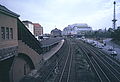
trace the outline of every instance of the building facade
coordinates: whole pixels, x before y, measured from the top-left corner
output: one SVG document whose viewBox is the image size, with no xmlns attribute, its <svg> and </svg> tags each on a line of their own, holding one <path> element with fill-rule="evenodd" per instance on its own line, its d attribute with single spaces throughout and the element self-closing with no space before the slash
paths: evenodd
<svg viewBox="0 0 120 82">
<path fill-rule="evenodd" d="M 27 20 L 26 21 L 22 21 L 23 23 L 34 36 L 34 26 L 32 22 Z"/>
<path fill-rule="evenodd" d="M 34 35 L 37 36 L 43 35 L 43 27 L 38 23 L 33 23 L 34 27 Z"/>
<path fill-rule="evenodd" d="M 18 53 L 18 40 L 17 25 L 17 18 L 20 16 L 15 13 L 9 10 L 5 7 L 1 5 L 0 6 L 0 82 L 9 82 L 9 74 L 11 71 L 10 72 L 11 67 L 10 66 L 12 65 L 13 59 Z"/>
<path fill-rule="evenodd" d="M 57 36 L 61 36 L 62 31 L 56 28 L 51 31 L 51 35 L 56 37 Z"/>
<path fill-rule="evenodd" d="M 10 11 L 5 7 L 1 5 L 0 6 L 0 59 L 4 60 L 5 59 L 11 54 L 9 53 L 13 53 L 16 52 L 17 46 L 18 48 L 18 43 L 17 38 L 18 40 L 17 31 L 17 17 L 18 17 L 20 16 L 16 14 L 11 11 Z"/>
<path fill-rule="evenodd" d="M 62 35 L 84 35 L 86 32 L 91 31 L 92 31 L 92 28 L 87 25 L 88 24 L 81 23 L 79 24 L 75 24 L 69 25 L 63 29 Z"/>
</svg>

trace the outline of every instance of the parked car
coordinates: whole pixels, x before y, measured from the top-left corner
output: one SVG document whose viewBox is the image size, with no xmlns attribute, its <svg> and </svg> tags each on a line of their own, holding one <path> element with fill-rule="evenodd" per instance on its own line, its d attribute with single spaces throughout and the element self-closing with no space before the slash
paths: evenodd
<svg viewBox="0 0 120 82">
<path fill-rule="evenodd" d="M 114 56 L 112 57 L 117 56 L 117 52 L 114 50 L 112 51 L 111 52 L 111 56 Z"/>
<path fill-rule="evenodd" d="M 99 49 L 103 49 L 103 48 L 100 44 L 98 47 Z"/>
<path fill-rule="evenodd" d="M 108 50 L 109 51 L 113 51 L 114 50 L 113 47 L 109 47 Z"/>
</svg>

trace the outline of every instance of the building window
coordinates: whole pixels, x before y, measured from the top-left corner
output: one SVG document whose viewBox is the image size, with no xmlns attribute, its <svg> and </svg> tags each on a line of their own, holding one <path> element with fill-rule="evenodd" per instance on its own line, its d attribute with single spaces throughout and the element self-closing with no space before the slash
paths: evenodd
<svg viewBox="0 0 120 82">
<path fill-rule="evenodd" d="M 6 31 L 6 39 L 9 39 L 9 28 L 7 26 Z"/>
<path fill-rule="evenodd" d="M 10 28 L 10 38 L 13 39 L 13 28 Z"/>
<path fill-rule="evenodd" d="M 1 27 L 1 38 L 4 39 L 5 39 L 5 27 Z"/>
</svg>

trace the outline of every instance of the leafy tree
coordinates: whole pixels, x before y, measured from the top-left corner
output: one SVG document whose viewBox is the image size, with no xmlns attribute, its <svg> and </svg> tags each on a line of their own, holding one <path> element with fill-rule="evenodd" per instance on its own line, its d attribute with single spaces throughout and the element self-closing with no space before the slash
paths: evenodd
<svg viewBox="0 0 120 82">
<path fill-rule="evenodd" d="M 111 33 L 111 38 L 112 36 L 113 40 L 120 41 L 120 25 L 118 28 Z"/>
</svg>

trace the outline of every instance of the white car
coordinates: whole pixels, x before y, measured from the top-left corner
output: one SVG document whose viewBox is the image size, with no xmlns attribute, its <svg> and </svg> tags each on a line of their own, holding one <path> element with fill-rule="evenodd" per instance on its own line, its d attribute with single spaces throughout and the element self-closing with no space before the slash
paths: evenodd
<svg viewBox="0 0 120 82">
<path fill-rule="evenodd" d="M 111 55 L 113 56 L 117 56 L 117 52 L 113 50 L 112 52 L 111 50 Z"/>
<path fill-rule="evenodd" d="M 99 49 L 103 49 L 103 48 L 100 44 L 98 47 Z"/>
<path fill-rule="evenodd" d="M 114 51 L 113 47 L 109 47 L 108 50 L 109 51 Z"/>
</svg>

